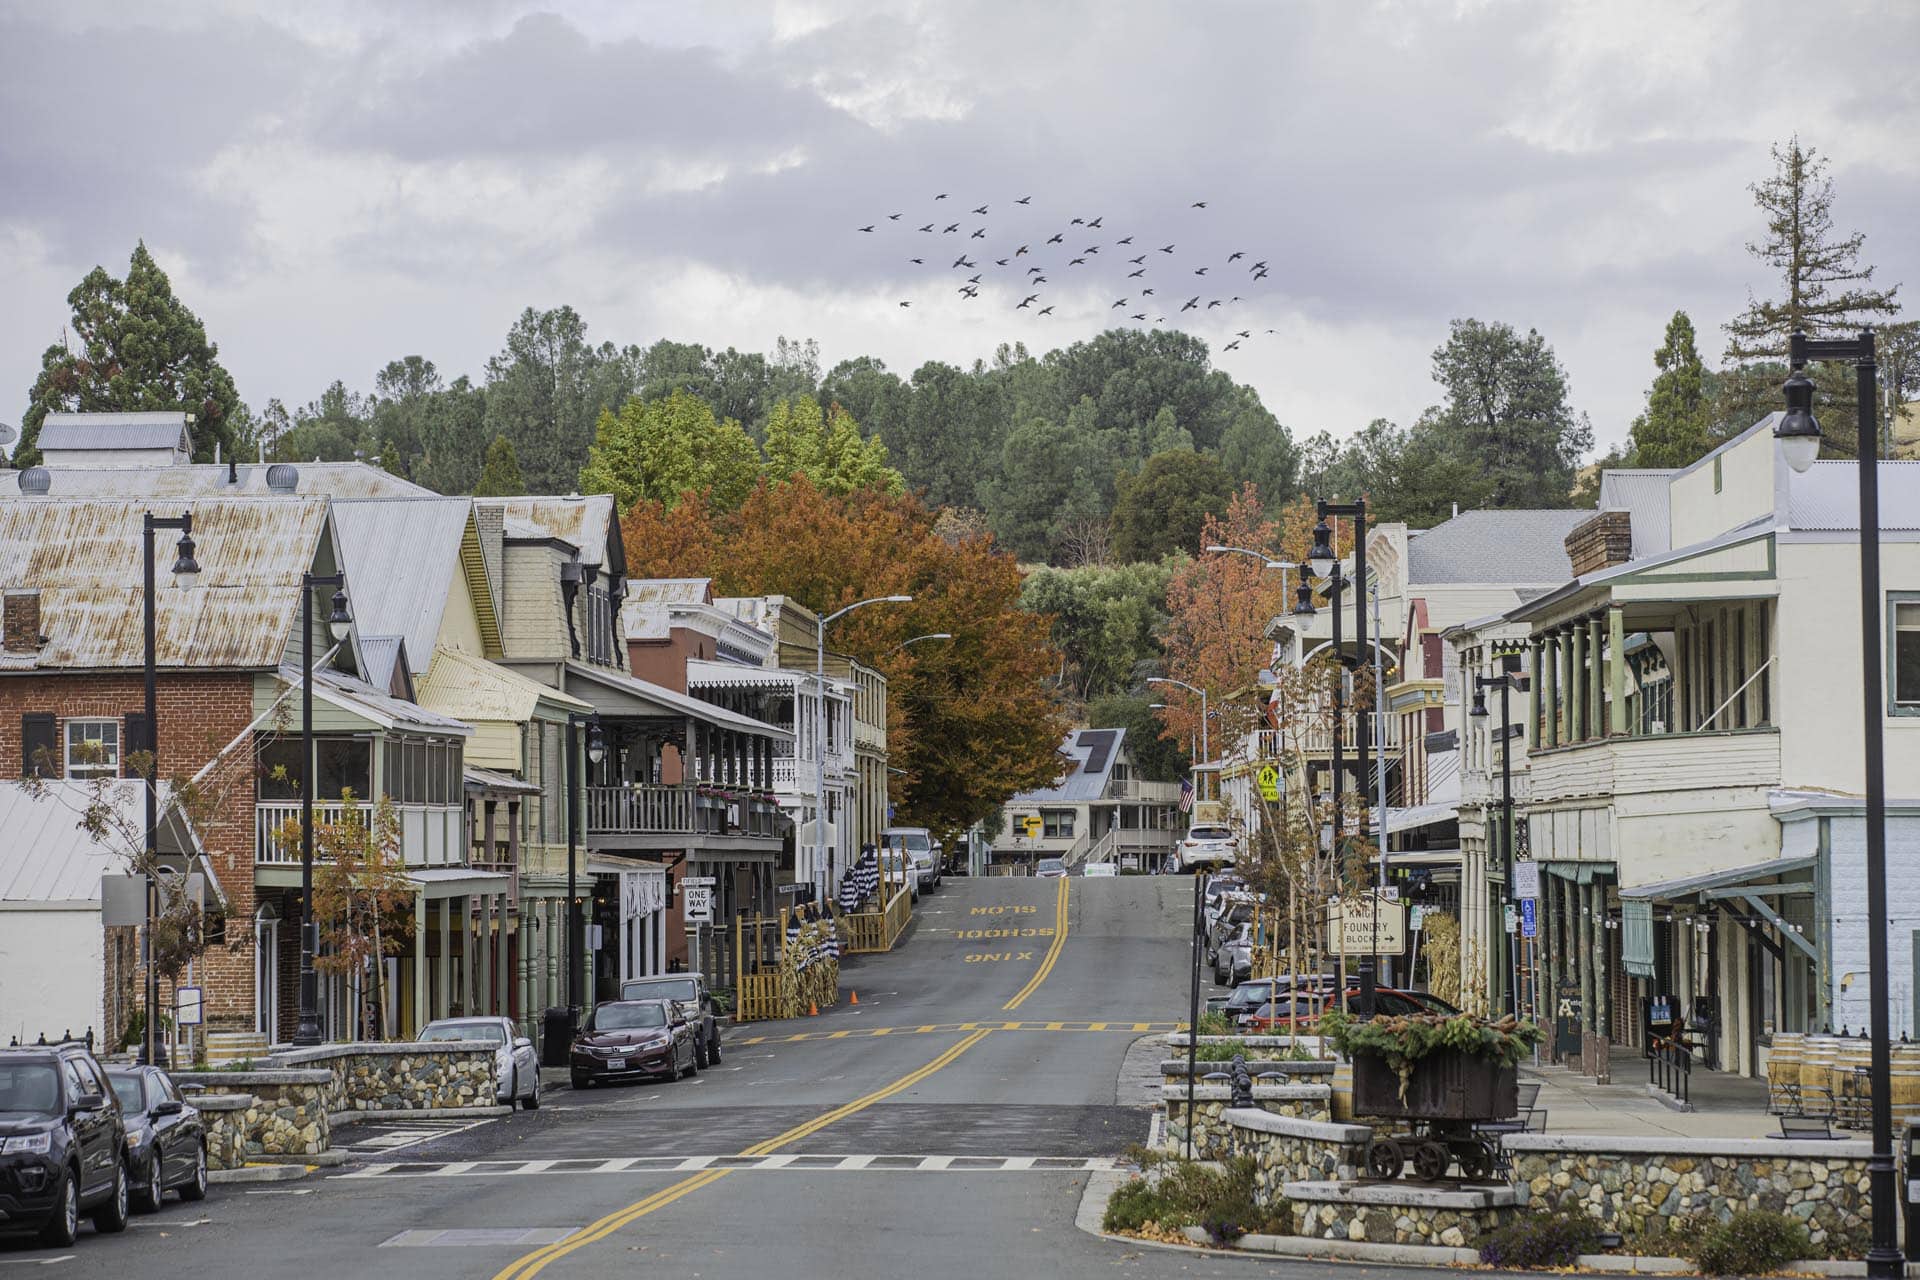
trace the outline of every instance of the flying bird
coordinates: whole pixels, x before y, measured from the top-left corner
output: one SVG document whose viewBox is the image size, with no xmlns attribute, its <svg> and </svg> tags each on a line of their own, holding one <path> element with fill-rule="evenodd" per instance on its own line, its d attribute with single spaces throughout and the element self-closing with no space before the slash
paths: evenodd
<svg viewBox="0 0 1920 1280">
<path fill-rule="evenodd" d="M 948 197 L 947 193 L 941 193 L 935 196 L 936 201 L 947 199 Z"/>
<path fill-rule="evenodd" d="M 1129 259 L 1129 263 L 1136 266 L 1145 262 L 1145 254 Z"/>
<path fill-rule="evenodd" d="M 1257 280 L 1265 277 L 1269 274 L 1267 270 L 1263 269 L 1254 274 L 1253 279 Z"/>
<path fill-rule="evenodd" d="M 1221 302 L 1218 300 L 1210 300 L 1207 304 L 1207 309 L 1212 309 L 1220 306 Z"/>
<path fill-rule="evenodd" d="M 1110 309 L 1117 309 L 1122 308 L 1128 304 L 1129 299 L 1123 297 L 1112 304 Z"/>
<path fill-rule="evenodd" d="M 1150 296 L 1154 294 L 1155 290 L 1151 288 L 1145 288 L 1143 292 L 1142 296 Z"/>
<path fill-rule="evenodd" d="M 1208 268 L 1202 267 L 1195 270 L 1193 274 L 1198 275 L 1206 275 Z"/>
<path fill-rule="evenodd" d="M 888 215 L 888 220 L 892 221 L 896 221 L 903 217 L 901 213 L 896 212 Z"/>
<path fill-rule="evenodd" d="M 1138 321 L 1145 321 L 1146 317 L 1144 313 L 1138 313 L 1129 317 L 1132 319 Z"/>
<path fill-rule="evenodd" d="M 981 228 L 976 230 L 971 234 L 970 239 L 984 238 L 985 234 L 985 228 Z"/>
<path fill-rule="evenodd" d="M 859 231 L 869 233 L 873 232 L 875 228 L 874 224 L 870 224 L 865 226 L 858 228 Z"/>
<path fill-rule="evenodd" d="M 1051 306 L 1040 309 L 1037 314 L 1042 315 L 1048 315 L 1052 313 L 1055 307 Z"/>
<path fill-rule="evenodd" d="M 1264 260 L 1254 262 L 1250 269 L 1255 270 L 1260 270 L 1264 271 L 1269 264 Z"/>
<path fill-rule="evenodd" d="M 902 308 L 910 308 L 912 302 L 902 300 L 898 305 Z"/>
<path fill-rule="evenodd" d="M 945 234 L 956 232 L 959 228 L 959 223 L 949 225 L 944 228 L 942 233 Z"/>
<path fill-rule="evenodd" d="M 1063 234 L 1055 234 L 1046 241 L 1047 244 L 1063 243 Z"/>
<path fill-rule="evenodd" d="M 1240 342 L 1237 338 L 1236 340 L 1227 344 L 1222 350 L 1233 350 L 1239 348 Z"/>
<path fill-rule="evenodd" d="M 1086 224 L 1090 228 L 1099 228 L 1102 224 L 1102 216 L 1098 216 Z"/>
<path fill-rule="evenodd" d="M 1244 256 L 1244 251 L 1236 251 L 1231 253 L 1227 261 L 1230 263 Z"/>
<path fill-rule="evenodd" d="M 1085 225 L 1083 219 L 1077 218 L 1072 218 L 1069 225 Z"/>
<path fill-rule="evenodd" d="M 966 260 L 963 254 L 955 260 L 950 269 L 956 269 L 966 265 Z"/>
<path fill-rule="evenodd" d="M 1249 338 L 1251 336 L 1249 331 L 1244 331 L 1238 331 L 1236 336 L 1243 339 Z"/>
<path fill-rule="evenodd" d="M 1137 278 L 1144 275 L 1144 268 L 1142 267 L 1131 273 L 1129 273 L 1127 278 Z"/>
<path fill-rule="evenodd" d="M 978 291 L 976 287 L 970 286 L 963 286 L 957 291 L 964 296 L 970 298 L 978 295 Z"/>
<path fill-rule="evenodd" d="M 1182 306 L 1181 311 L 1183 312 L 1198 308 L 1199 299 L 1196 295 Z"/>
<path fill-rule="evenodd" d="M 983 205 L 973 210 L 973 213 L 983 216 L 987 215 L 988 211 L 988 206 Z"/>
<path fill-rule="evenodd" d="M 1009 264 L 1010 259 L 1004 259 L 995 260 L 996 265 L 1003 267 Z"/>
<path fill-rule="evenodd" d="M 1026 297 L 1017 305 L 1016 309 L 1023 309 L 1027 307 L 1034 301 L 1038 299 L 1040 295 L 1034 294 Z"/>
<path fill-rule="evenodd" d="M 1077 257 L 1070 260 L 1069 266 L 1076 265 L 1080 265 L 1085 263 L 1085 258 L 1081 257 Z"/>
<path fill-rule="evenodd" d="M 917 257 L 910 259 L 910 262 L 917 265 L 924 265 L 924 260 Z"/>
<path fill-rule="evenodd" d="M 1029 203 L 1032 197 L 1029 195 L 1014 201 L 1018 204 L 1025 205 Z"/>
<path fill-rule="evenodd" d="M 1117 244 L 1124 245 L 1128 245 L 1132 243 L 1133 238 L 1130 236 L 1117 241 Z"/>
<path fill-rule="evenodd" d="M 1195 201 L 1190 207 L 1194 208 L 1205 209 L 1208 204 L 1204 201 Z"/>
<path fill-rule="evenodd" d="M 1039 274 L 1043 269 L 1037 266 L 1030 266 L 1027 270 L 1028 275 L 1032 275 Z"/>
<path fill-rule="evenodd" d="M 980 274 L 977 274 L 969 278 L 968 283 L 971 284 L 978 284 L 982 278 Z"/>
<path fill-rule="evenodd" d="M 1047 282 L 1048 278 L 1043 275 L 1037 275 L 1028 283 L 1034 283 L 1038 284 Z"/>
<path fill-rule="evenodd" d="M 1169 254 L 1173 253 L 1175 247 L 1172 243 L 1168 245 L 1161 247 L 1159 251 Z"/>
<path fill-rule="evenodd" d="M 1242 300 L 1239 295 L 1235 295 L 1230 298 L 1230 302 L 1237 302 Z"/>
<path fill-rule="evenodd" d="M 918 228 L 922 232 L 933 232 L 935 228 L 934 224 L 930 223 Z"/>
<path fill-rule="evenodd" d="M 1026 255 L 1029 251 L 1029 246 L 1022 244 L 1016 251 L 1014 255 L 1016 257 Z"/>
</svg>

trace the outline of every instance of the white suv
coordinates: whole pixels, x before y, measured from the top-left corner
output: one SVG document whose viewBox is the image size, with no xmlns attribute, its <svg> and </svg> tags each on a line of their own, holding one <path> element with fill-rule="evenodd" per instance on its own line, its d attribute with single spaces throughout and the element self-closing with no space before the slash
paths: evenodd
<svg viewBox="0 0 1920 1280">
<path fill-rule="evenodd" d="M 1191 871 L 1201 867 L 1216 869 L 1234 865 L 1237 860 L 1239 838 L 1229 826 L 1218 824 L 1204 824 L 1192 826 L 1177 848 L 1181 870 Z"/>
<path fill-rule="evenodd" d="M 916 827 L 895 827 L 885 829 L 881 834 L 881 844 L 885 849 L 904 850 L 914 874 L 916 895 L 938 889 L 942 880 L 940 860 L 928 829 Z"/>
</svg>

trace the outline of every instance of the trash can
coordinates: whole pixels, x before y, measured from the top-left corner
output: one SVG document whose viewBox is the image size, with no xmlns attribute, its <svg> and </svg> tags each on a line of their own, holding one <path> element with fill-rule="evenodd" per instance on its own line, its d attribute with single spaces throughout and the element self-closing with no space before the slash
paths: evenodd
<svg viewBox="0 0 1920 1280">
<path fill-rule="evenodd" d="M 568 1065 L 570 1045 L 574 1034 L 574 1013 L 571 1008 L 563 1006 L 548 1007 L 544 1012 L 541 1064 L 546 1067 L 562 1067 Z"/>
</svg>

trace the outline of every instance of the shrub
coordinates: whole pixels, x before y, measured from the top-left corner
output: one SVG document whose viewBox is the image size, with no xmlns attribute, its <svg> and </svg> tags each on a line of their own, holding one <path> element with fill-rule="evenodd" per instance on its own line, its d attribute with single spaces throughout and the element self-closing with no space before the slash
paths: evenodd
<svg viewBox="0 0 1920 1280">
<path fill-rule="evenodd" d="M 1175 1232 L 1189 1226 L 1200 1226 L 1218 1241 L 1232 1241 L 1250 1232 L 1283 1231 L 1282 1215 L 1260 1207 L 1255 1201 L 1256 1165 L 1249 1157 L 1229 1161 L 1222 1170 L 1191 1162 L 1164 1159 L 1154 1162 L 1158 1176 L 1132 1178 L 1112 1195 L 1103 1218 L 1104 1230 L 1137 1233 L 1152 1226 Z"/>
<path fill-rule="evenodd" d="M 1481 1244 L 1480 1257 L 1483 1262 L 1502 1268 L 1528 1270 L 1573 1266 L 1580 1255 L 1594 1252 L 1598 1246 L 1598 1229 L 1592 1219 L 1577 1210 L 1524 1215 L 1488 1235 Z"/>
<path fill-rule="evenodd" d="M 1196 1046 L 1195 1056 L 1196 1062 L 1230 1062 L 1235 1055 L 1249 1055 L 1253 1052 L 1247 1048 L 1243 1040 L 1236 1039 L 1231 1041 L 1206 1043 Z"/>
<path fill-rule="evenodd" d="M 1698 1214 L 1657 1219 L 1639 1230 L 1624 1237 L 1624 1251 L 1637 1256 L 1691 1258 L 1701 1237 L 1713 1225 L 1711 1219 Z"/>
<path fill-rule="evenodd" d="M 1230 1035 L 1236 1030 L 1225 1014 L 1218 1011 L 1207 1011 L 1200 1016 L 1198 1027 L 1199 1035 Z"/>
<path fill-rule="evenodd" d="M 1809 1257 L 1814 1251 L 1805 1225 L 1787 1214 L 1766 1210 L 1743 1210 L 1732 1215 L 1727 1221 L 1712 1224 L 1699 1234 L 1687 1256 L 1705 1274 L 1754 1276 L 1780 1271 L 1786 1264 Z"/>
<path fill-rule="evenodd" d="M 1159 1223 L 1169 1212 L 1171 1207 L 1157 1189 L 1143 1177 L 1134 1177 L 1122 1185 L 1110 1199 L 1103 1217 L 1103 1229 L 1109 1232 L 1138 1232 L 1149 1223 Z"/>
</svg>

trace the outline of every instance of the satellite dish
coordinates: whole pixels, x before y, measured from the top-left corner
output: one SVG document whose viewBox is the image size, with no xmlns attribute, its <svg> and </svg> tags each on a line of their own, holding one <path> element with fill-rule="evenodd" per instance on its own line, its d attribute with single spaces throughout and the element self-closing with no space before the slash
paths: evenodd
<svg viewBox="0 0 1920 1280">
<path fill-rule="evenodd" d="M 14 442 L 19 436 L 18 427 L 0 421 L 0 450 Z"/>
</svg>

